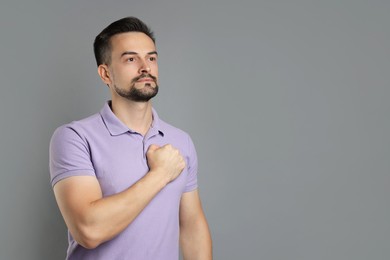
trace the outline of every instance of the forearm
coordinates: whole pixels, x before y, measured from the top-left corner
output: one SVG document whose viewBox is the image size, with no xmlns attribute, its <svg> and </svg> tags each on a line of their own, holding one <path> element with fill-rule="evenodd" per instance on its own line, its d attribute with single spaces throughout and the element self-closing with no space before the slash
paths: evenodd
<svg viewBox="0 0 390 260">
<path fill-rule="evenodd" d="M 207 222 L 203 214 L 196 220 L 192 223 L 187 223 L 186 225 L 182 225 L 180 231 L 180 243 L 184 259 L 185 260 L 212 260 L 212 242 L 210 233 Z"/>
<path fill-rule="evenodd" d="M 126 190 L 120 193 L 111 196 L 98 199 L 89 203 L 78 219 L 73 222 L 73 230 L 79 243 L 88 248 L 94 248 L 102 243 L 111 239 L 124 230 L 139 214 L 166 184 L 166 180 L 159 175 L 154 174 L 150 171 L 148 174 Z"/>
</svg>

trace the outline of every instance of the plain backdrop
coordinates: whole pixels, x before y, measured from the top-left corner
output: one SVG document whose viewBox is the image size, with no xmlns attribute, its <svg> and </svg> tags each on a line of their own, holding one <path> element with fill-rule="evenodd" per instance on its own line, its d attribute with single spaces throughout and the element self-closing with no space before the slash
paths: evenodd
<svg viewBox="0 0 390 260">
<path fill-rule="evenodd" d="M 18 1 L 3 1 L 0 5 L 0 67 L 1 91 L 0 114 L 1 121 L 0 242 L 0 259 L 13 260 L 64 259 L 67 245 L 66 229 L 54 199 L 49 180 L 48 161 L 48 146 L 52 134 L 57 126 L 97 113 L 109 97 L 108 90 L 97 75 L 92 46 L 95 36 L 110 23 L 120 18 L 131 15 L 141 18 L 155 31 L 159 55 L 160 93 L 153 103 L 162 119 L 190 133 L 196 145 L 199 157 L 199 188 L 214 240 L 214 258 L 218 260 L 257 259 L 281 260 L 343 260 L 390 259 L 390 207 L 389 203 L 390 165 L 390 86 L 390 1 L 368 0 L 283 0 L 111 1 L 84 1 L 22 0 Z"/>
</svg>

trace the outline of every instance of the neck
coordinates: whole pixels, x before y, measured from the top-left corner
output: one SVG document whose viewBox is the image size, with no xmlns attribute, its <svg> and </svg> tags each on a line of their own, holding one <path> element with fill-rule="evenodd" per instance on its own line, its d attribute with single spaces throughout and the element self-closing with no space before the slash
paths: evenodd
<svg viewBox="0 0 390 260">
<path fill-rule="evenodd" d="M 152 123 L 153 118 L 152 117 L 152 106 L 151 101 L 145 102 L 137 102 L 121 99 L 117 99 L 113 98 L 111 104 L 111 108 L 114 114 L 127 126 L 131 129 L 143 135 L 144 136 L 148 131 Z"/>
</svg>

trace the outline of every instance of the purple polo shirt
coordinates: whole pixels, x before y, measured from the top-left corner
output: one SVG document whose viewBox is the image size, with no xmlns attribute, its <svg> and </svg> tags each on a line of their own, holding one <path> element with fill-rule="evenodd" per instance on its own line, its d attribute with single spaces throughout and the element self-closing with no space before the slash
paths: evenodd
<svg viewBox="0 0 390 260">
<path fill-rule="evenodd" d="M 146 151 L 151 144 L 163 145 L 170 144 L 179 149 L 186 161 L 187 166 L 179 176 L 158 193 L 155 197 L 131 224 L 116 237 L 91 250 L 84 248 L 77 243 L 68 231 L 69 246 L 67 253 L 67 259 L 96 260 L 100 259 L 109 260 L 119 259 L 136 260 L 177 260 L 179 256 L 179 206 L 181 195 L 185 192 L 194 191 L 197 187 L 197 158 L 195 149 L 191 139 L 188 134 L 160 120 L 157 114 L 153 108 L 153 124 L 145 136 L 131 130 L 116 117 L 109 106 L 109 100 L 100 112 L 87 118 L 59 127 L 53 134 L 50 145 L 50 168 L 51 182 L 53 186 L 63 179 L 74 176 L 94 176 L 98 179 L 104 197 L 118 193 L 126 189 L 143 177 L 149 171 L 146 159 Z"/>
</svg>

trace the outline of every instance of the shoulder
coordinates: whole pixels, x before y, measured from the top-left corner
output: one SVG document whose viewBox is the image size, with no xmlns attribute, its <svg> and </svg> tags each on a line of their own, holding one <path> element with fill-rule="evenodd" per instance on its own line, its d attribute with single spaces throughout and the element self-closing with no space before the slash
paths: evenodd
<svg viewBox="0 0 390 260">
<path fill-rule="evenodd" d="M 73 136 L 77 136 L 82 139 L 89 138 L 87 137 L 91 135 L 92 134 L 101 126 L 103 122 L 102 123 L 101 117 L 99 113 L 90 116 L 83 119 L 78 120 L 62 125 L 55 130 L 53 134 L 52 139 L 64 138 Z"/>
<path fill-rule="evenodd" d="M 56 129 L 53 134 L 50 140 L 50 153 L 52 157 L 65 157 L 70 154 L 78 155 L 82 154 L 86 156 L 90 153 L 90 144 L 95 140 L 99 139 L 104 132 L 102 125 L 104 125 L 99 114 L 99 113 L 93 115 L 86 118 L 68 123 L 61 126 Z"/>
<path fill-rule="evenodd" d="M 98 118 L 98 113 L 87 118 L 69 123 L 61 126 L 56 129 L 53 134 L 50 141 L 50 157 L 53 162 L 56 162 L 55 165 L 62 165 L 66 162 L 78 162 L 82 158 L 89 158 L 90 149 L 90 145 L 94 132 L 93 130 L 97 124 Z"/>
</svg>

